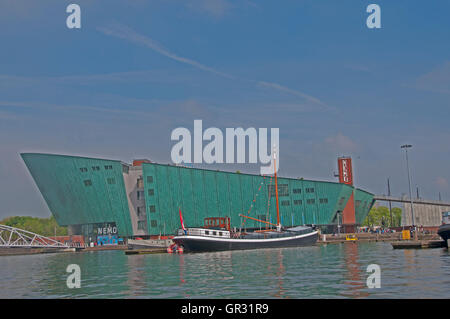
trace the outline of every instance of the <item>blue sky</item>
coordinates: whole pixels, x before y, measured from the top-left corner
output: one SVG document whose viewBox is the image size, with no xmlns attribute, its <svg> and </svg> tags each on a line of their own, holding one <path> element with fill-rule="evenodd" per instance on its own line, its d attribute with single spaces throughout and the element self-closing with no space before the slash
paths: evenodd
<svg viewBox="0 0 450 319">
<path fill-rule="evenodd" d="M 194 119 L 203 119 L 203 127 L 280 127 L 280 175 L 333 181 L 337 156 L 348 155 L 353 156 L 356 186 L 377 194 L 386 193 L 386 180 L 389 176 L 394 195 L 408 193 L 405 160 L 399 145 L 413 143 L 410 159 L 414 189 L 418 185 L 422 198 L 437 199 L 439 191 L 444 199 L 450 201 L 448 160 L 450 156 L 450 40 L 449 3 L 444 1 L 327 1 L 246 1 L 216 0 L 56 1 L 1 0 L 0 12 L 0 218 L 11 215 L 49 216 L 49 212 L 19 156 L 19 152 L 46 152 L 118 159 L 129 162 L 134 158 L 145 158 L 164 163 L 170 162 L 170 131 L 179 126 L 192 128 Z M 66 28 L 66 6 L 74 2 L 82 7 L 82 27 L 79 31 Z M 377 30 L 366 28 L 366 6 L 374 2 L 380 5 L 382 28 Z M 222 165 L 222 169 L 258 173 L 259 166 L 244 166 Z"/>
</svg>

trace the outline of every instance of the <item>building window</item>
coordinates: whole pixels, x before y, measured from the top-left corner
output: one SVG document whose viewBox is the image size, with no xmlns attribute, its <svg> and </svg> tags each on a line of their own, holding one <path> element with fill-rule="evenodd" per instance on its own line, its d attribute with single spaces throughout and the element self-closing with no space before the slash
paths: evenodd
<svg viewBox="0 0 450 319">
<path fill-rule="evenodd" d="M 302 205 L 302 200 L 294 200 L 294 205 Z"/>
<path fill-rule="evenodd" d="M 100 169 L 100 167 L 98 166 L 92 166 L 92 170 L 95 171 L 99 171 Z"/>
<path fill-rule="evenodd" d="M 307 199 L 307 204 L 314 204 L 315 203 L 315 199 Z"/>
<path fill-rule="evenodd" d="M 148 192 L 149 197 L 150 196 L 154 196 L 154 189 L 149 189 Z"/>
<path fill-rule="evenodd" d="M 155 220 L 151 220 L 151 227 L 157 227 L 157 221 Z"/>
<path fill-rule="evenodd" d="M 113 168 L 112 165 L 105 165 L 104 168 L 105 166 L 105 170 L 111 170 Z"/>
<path fill-rule="evenodd" d="M 107 183 L 113 185 L 111 184 L 116 184 L 115 179 L 116 178 L 107 178 Z"/>
<path fill-rule="evenodd" d="M 147 176 L 147 183 L 153 183 L 153 176 Z"/>
<path fill-rule="evenodd" d="M 326 198 L 320 198 L 319 201 L 321 204 L 327 204 L 328 203 L 328 199 Z"/>
<path fill-rule="evenodd" d="M 278 187 L 278 196 L 281 197 L 289 196 L 289 189 L 288 184 L 279 184 Z M 275 185 L 268 185 L 268 191 L 270 195 L 271 196 L 275 196 Z"/>
<path fill-rule="evenodd" d="M 123 173 L 128 174 L 129 172 L 129 167 L 126 165 L 122 165 L 122 169 Z"/>
<path fill-rule="evenodd" d="M 149 208 L 150 213 L 155 213 L 156 211 L 156 209 L 154 205 L 150 205 Z"/>
<path fill-rule="evenodd" d="M 86 186 L 92 186 L 92 181 L 90 180 L 84 180 L 85 187 Z"/>
<path fill-rule="evenodd" d="M 137 180 L 137 188 L 144 188 L 144 185 L 143 180 L 144 179 L 140 178 L 138 179 Z"/>
<path fill-rule="evenodd" d="M 355 208 L 359 208 L 359 207 L 361 204 L 361 200 L 356 200 L 355 203 Z"/>
<path fill-rule="evenodd" d="M 314 193 L 314 188 L 306 188 L 306 193 Z"/>
<path fill-rule="evenodd" d="M 281 201 L 281 205 L 284 206 L 289 206 L 290 205 L 290 201 L 286 200 L 285 201 Z"/>
<path fill-rule="evenodd" d="M 258 215 L 258 219 L 263 221 L 267 221 L 266 216 L 267 215 Z"/>
<path fill-rule="evenodd" d="M 293 188 L 293 193 L 296 194 L 301 194 L 301 189 L 299 188 L 295 188 L 294 190 Z"/>
<path fill-rule="evenodd" d="M 79 171 L 83 172 L 87 172 L 89 170 L 85 167 L 83 167 L 79 169 L 81 170 Z"/>
<path fill-rule="evenodd" d="M 146 230 L 147 222 L 145 221 L 138 221 L 138 229 L 141 230 Z"/>
<path fill-rule="evenodd" d="M 144 191 L 137 191 L 137 200 L 145 199 L 144 198 Z"/>
<path fill-rule="evenodd" d="M 145 207 L 143 206 L 138 206 L 137 208 L 137 212 L 138 216 L 143 215 L 141 214 L 145 213 Z"/>
</svg>

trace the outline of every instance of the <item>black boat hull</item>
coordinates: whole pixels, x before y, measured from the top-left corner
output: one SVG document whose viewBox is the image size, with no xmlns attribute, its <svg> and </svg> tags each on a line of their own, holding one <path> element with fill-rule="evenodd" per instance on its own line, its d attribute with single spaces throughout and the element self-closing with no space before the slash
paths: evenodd
<svg viewBox="0 0 450 319">
<path fill-rule="evenodd" d="M 450 224 L 443 224 L 445 225 L 441 225 L 438 230 L 438 234 L 445 242 L 445 244 L 448 248 L 448 241 L 450 238 Z"/>
<path fill-rule="evenodd" d="M 231 250 L 245 250 L 252 249 L 275 248 L 297 247 L 314 245 L 317 241 L 318 237 L 318 232 L 312 232 L 312 233 L 288 237 L 265 239 L 242 239 L 220 238 L 197 236 L 177 236 L 172 240 L 178 245 L 183 246 L 185 252 L 190 252 L 224 251 Z"/>
</svg>

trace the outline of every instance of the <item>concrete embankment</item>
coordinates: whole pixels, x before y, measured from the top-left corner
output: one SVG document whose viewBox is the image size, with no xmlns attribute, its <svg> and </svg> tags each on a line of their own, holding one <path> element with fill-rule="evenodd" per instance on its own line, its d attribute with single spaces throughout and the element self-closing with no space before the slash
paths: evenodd
<svg viewBox="0 0 450 319">
<path fill-rule="evenodd" d="M 71 252 L 75 252 L 75 248 L 68 248 L 64 249 L 58 248 L 19 248 L 13 247 L 15 248 L 0 248 L 0 256 L 4 256 L 23 255 L 42 254 L 49 253 L 56 253 Z"/>
</svg>

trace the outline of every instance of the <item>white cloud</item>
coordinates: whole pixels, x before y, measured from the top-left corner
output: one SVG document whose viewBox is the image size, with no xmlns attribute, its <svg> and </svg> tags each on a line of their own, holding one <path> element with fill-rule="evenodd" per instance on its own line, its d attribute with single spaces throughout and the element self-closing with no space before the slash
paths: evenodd
<svg viewBox="0 0 450 319">
<path fill-rule="evenodd" d="M 189 8 L 193 10 L 203 12 L 214 17 L 222 17 L 231 9 L 232 5 L 228 1 L 224 0 L 184 0 L 185 5 Z"/>
<path fill-rule="evenodd" d="M 434 92 L 441 93 L 450 94 L 450 61 L 447 61 L 441 65 L 428 73 L 421 76 L 416 80 L 415 87 L 419 89 Z"/>
<path fill-rule="evenodd" d="M 300 97 L 301 97 L 309 101 L 317 104 L 324 105 L 324 103 L 318 99 L 314 97 L 300 91 L 291 89 L 274 82 L 257 81 L 257 84 L 261 86 L 268 87 L 283 92 Z"/>
<path fill-rule="evenodd" d="M 435 181 L 436 185 L 441 189 L 447 189 L 449 188 L 449 184 L 447 180 L 448 179 L 446 179 L 442 177 L 437 177 Z"/>
<path fill-rule="evenodd" d="M 357 144 L 348 137 L 339 132 L 337 135 L 326 138 L 325 141 L 329 148 L 333 149 L 339 152 L 352 152 L 356 150 L 357 148 Z"/>
<path fill-rule="evenodd" d="M 156 41 L 148 37 L 138 33 L 132 29 L 126 26 L 116 24 L 116 25 L 108 27 L 98 27 L 97 30 L 107 35 L 117 37 L 124 40 L 143 45 L 158 53 L 163 55 L 173 60 L 183 63 L 228 79 L 239 80 L 253 83 L 258 86 L 274 89 L 284 93 L 287 93 L 302 98 L 319 105 L 326 106 L 323 102 L 316 98 L 301 91 L 292 89 L 274 82 L 249 80 L 240 79 L 232 75 L 222 72 L 191 59 L 180 56 L 170 51 Z"/>
<path fill-rule="evenodd" d="M 219 71 L 215 69 L 202 64 L 194 60 L 188 58 L 182 57 L 170 51 L 160 44 L 154 40 L 146 36 L 139 34 L 132 29 L 126 26 L 120 25 L 116 25 L 109 27 L 99 27 L 96 29 L 107 35 L 114 36 L 134 43 L 143 45 L 151 49 L 156 52 L 176 61 L 193 66 L 194 67 L 226 78 L 233 79 L 233 76 Z"/>
</svg>

